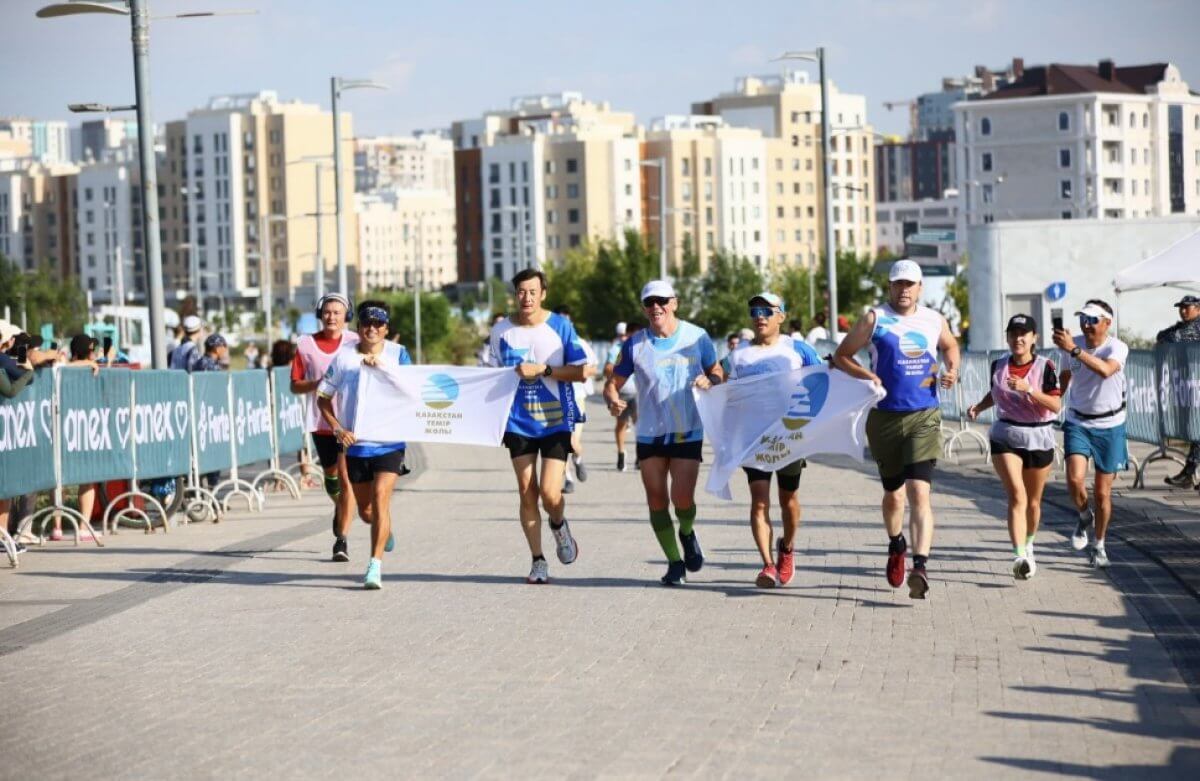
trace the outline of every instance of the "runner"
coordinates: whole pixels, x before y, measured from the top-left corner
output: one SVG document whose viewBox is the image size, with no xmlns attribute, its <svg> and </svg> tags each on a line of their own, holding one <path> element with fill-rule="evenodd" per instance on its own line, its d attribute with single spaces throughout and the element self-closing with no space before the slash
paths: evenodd
<svg viewBox="0 0 1200 781">
<path fill-rule="evenodd" d="M 773 558 L 773 530 L 770 518 L 770 502 L 771 472 L 744 467 L 751 493 L 751 530 L 764 565 L 756 579 L 756 585 L 761 588 L 770 588 L 790 583 L 794 573 L 794 540 L 800 522 L 801 510 L 798 493 L 801 474 L 807 463 L 800 459 L 775 471 L 784 534 L 778 541 L 777 558 Z M 805 366 L 821 365 L 822 361 L 815 350 L 802 339 L 783 335 L 781 331 L 786 313 L 785 303 L 777 294 L 763 291 L 749 300 L 749 315 L 753 325 L 754 337 L 729 354 L 730 381 L 754 375 L 776 372 L 790 372 Z"/>
<path fill-rule="evenodd" d="M 317 390 L 317 407 L 344 454 L 341 468 L 351 488 L 360 516 L 371 525 L 371 556 L 364 578 L 364 588 L 374 590 L 382 588 L 382 554 L 394 549 L 394 536 L 391 529 L 391 500 L 397 478 L 407 472 L 404 465 L 406 443 L 358 441 L 354 433 L 358 401 L 357 390 L 362 366 L 376 366 L 384 363 L 410 365 L 412 361 L 405 347 L 387 339 L 390 312 L 385 301 L 367 300 L 359 305 L 357 312 L 359 338 L 354 348 L 341 350 L 335 354 Z M 335 413 L 334 396 L 338 407 Z"/>
<path fill-rule="evenodd" d="M 1041 501 L 1054 456 L 1054 435 L 1052 424 L 1061 408 L 1061 399 L 1055 367 L 1049 360 L 1034 353 L 1037 342 L 1037 323 L 1032 316 L 1017 313 L 1009 321 L 1005 330 L 1011 353 L 1009 357 L 998 359 L 991 364 L 992 388 L 981 401 L 968 409 L 968 418 L 973 421 L 985 410 L 994 406 L 998 412 L 989 433 L 992 462 L 1008 496 L 1008 526 L 1014 554 L 1012 569 L 1014 578 L 1027 580 L 1037 573 L 1033 546 L 1041 515 Z"/>
<path fill-rule="evenodd" d="M 1112 515 L 1111 492 L 1116 473 L 1126 468 L 1127 456 L 1125 397 L 1126 381 L 1124 368 L 1130 350 L 1125 343 L 1109 334 L 1113 318 L 1112 307 L 1100 299 L 1090 299 L 1078 314 L 1082 336 L 1073 338 L 1066 330 L 1055 330 L 1053 337 L 1055 345 L 1070 352 L 1071 360 L 1061 373 L 1061 385 L 1067 396 L 1067 413 L 1063 428 L 1064 450 L 1066 455 L 1068 489 L 1078 510 L 1078 522 L 1070 543 L 1076 551 L 1088 547 L 1088 530 L 1094 525 L 1094 541 L 1088 551 L 1089 561 L 1094 568 L 1109 567 L 1104 538 Z M 1089 508 L 1085 480 L 1088 458 L 1094 462 L 1094 508 Z"/>
<path fill-rule="evenodd" d="M 910 529 L 913 539 L 914 557 L 908 583 L 911 599 L 925 599 L 929 588 L 926 566 L 931 551 L 934 522 L 930 501 L 932 474 L 941 450 L 940 415 L 937 388 L 939 378 L 938 353 L 945 353 L 946 367 L 939 377 L 942 388 L 951 388 L 958 379 L 959 347 L 944 317 L 933 309 L 918 305 L 923 288 L 920 265 L 908 259 L 896 261 L 890 269 L 888 302 L 864 313 L 838 346 L 833 359 L 836 367 L 855 377 L 880 384 L 888 394 L 868 416 L 865 432 L 885 490 L 881 511 L 890 540 L 886 573 L 889 584 L 896 589 L 904 583 L 907 542 L 902 532 L 906 496 L 910 507 Z M 855 353 L 870 345 L 872 371 L 858 364 Z"/>
<path fill-rule="evenodd" d="M 349 299 L 341 294 L 331 293 L 322 297 L 315 310 L 322 323 L 322 330 L 314 335 L 305 335 L 300 338 L 292 364 L 290 389 L 292 393 L 308 395 L 306 429 L 309 433 L 324 475 L 324 488 L 335 504 L 332 526 L 335 538 L 331 560 L 343 562 L 349 561 L 347 537 L 353 516 L 353 498 L 350 493 L 344 460 L 334 434 L 320 413 L 315 402 L 315 393 L 335 355 L 344 347 L 351 347 L 359 342 L 357 333 L 346 331 L 346 323 L 351 317 Z"/>
<path fill-rule="evenodd" d="M 616 470 L 622 472 L 626 470 L 626 455 L 625 450 L 626 432 L 631 424 L 637 426 L 637 388 L 635 379 L 631 376 L 621 389 L 620 396 L 626 405 L 616 419 L 614 432 L 617 450 Z M 619 322 L 616 327 L 616 338 L 609 351 L 603 372 L 606 382 L 612 378 L 614 368 L 620 357 L 621 345 L 640 328 L 635 324 L 630 330 L 625 322 Z"/>
<path fill-rule="evenodd" d="M 627 406 L 619 394 L 627 379 L 636 374 L 638 387 L 638 406 L 641 417 L 637 437 L 637 452 L 653 530 L 669 563 L 661 582 L 670 587 L 686 583 L 686 571 L 699 572 L 705 559 L 694 528 L 696 513 L 694 495 L 701 459 L 703 430 L 691 391 L 692 385 L 723 380 L 712 341 L 700 327 L 676 318 L 678 302 L 672 285 L 663 279 L 645 284 L 640 296 L 648 318 L 648 328 L 625 342 L 611 378 L 606 383 L 604 395 L 611 414 L 618 417 Z M 675 540 L 670 508 L 673 503 L 679 524 L 679 540 L 683 547 L 682 557 Z"/>
<path fill-rule="evenodd" d="M 597 358 L 593 349 L 586 339 L 579 337 L 579 343 L 587 358 L 586 367 L 589 374 L 583 382 L 573 383 L 573 427 L 571 439 L 572 452 L 564 472 L 563 493 L 573 493 L 575 489 L 575 481 L 572 477 L 572 468 L 579 482 L 587 482 L 588 472 L 583 460 L 582 432 L 587 421 L 586 401 L 594 392 L 594 384 L 592 379 L 597 369 Z M 565 304 L 554 308 L 553 313 L 571 320 L 570 307 Z"/>
<path fill-rule="evenodd" d="M 549 583 L 548 565 L 542 551 L 542 518 L 538 500 L 548 515 L 559 561 L 567 566 L 577 559 L 578 548 L 564 516 L 565 504 L 562 493 L 566 463 L 571 451 L 571 406 L 573 402 L 572 382 L 581 382 L 588 376 L 585 364 L 588 359 L 569 320 L 542 308 L 547 291 L 545 273 L 525 268 L 512 279 L 517 299 L 517 313 L 493 326 L 490 339 L 492 366 L 513 366 L 523 381 L 515 395 L 503 442 L 509 450 L 520 496 L 520 519 L 533 561 L 527 583 L 540 584 Z M 539 453 L 541 457 L 541 470 L 536 471 Z"/>
</svg>

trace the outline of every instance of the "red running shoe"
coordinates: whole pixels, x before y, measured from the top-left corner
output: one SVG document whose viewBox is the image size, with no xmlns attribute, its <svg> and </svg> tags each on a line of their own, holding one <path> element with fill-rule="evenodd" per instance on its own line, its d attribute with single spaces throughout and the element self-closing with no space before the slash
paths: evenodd
<svg viewBox="0 0 1200 781">
<path fill-rule="evenodd" d="M 897 542 L 890 542 L 886 570 L 887 582 L 894 588 L 899 588 L 904 583 L 906 568 L 905 562 L 907 546 L 903 538 Z"/>
<path fill-rule="evenodd" d="M 771 565 L 766 565 L 756 577 L 756 585 L 760 588 L 774 588 L 778 585 L 779 577 L 778 573 L 775 567 Z"/>
<path fill-rule="evenodd" d="M 777 564 L 778 580 L 780 585 L 786 585 L 793 579 L 794 573 L 794 550 L 785 550 L 781 539 L 777 544 Z"/>
</svg>

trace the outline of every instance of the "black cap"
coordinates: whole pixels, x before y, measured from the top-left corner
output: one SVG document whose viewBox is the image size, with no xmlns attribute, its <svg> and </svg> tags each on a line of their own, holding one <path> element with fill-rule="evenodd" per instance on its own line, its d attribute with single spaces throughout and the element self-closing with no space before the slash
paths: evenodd
<svg viewBox="0 0 1200 781">
<path fill-rule="evenodd" d="M 1200 296 L 1192 295 L 1188 294 L 1173 305 L 1177 307 L 1190 306 L 1200 306 Z"/>
<path fill-rule="evenodd" d="M 1038 331 L 1036 320 L 1031 316 L 1023 314 L 1018 314 L 1009 319 L 1005 332 L 1016 331 L 1025 333 Z"/>
<path fill-rule="evenodd" d="M 226 338 L 219 334 L 212 334 L 205 339 L 205 348 L 208 350 L 212 350 L 221 347 L 227 346 Z"/>
</svg>

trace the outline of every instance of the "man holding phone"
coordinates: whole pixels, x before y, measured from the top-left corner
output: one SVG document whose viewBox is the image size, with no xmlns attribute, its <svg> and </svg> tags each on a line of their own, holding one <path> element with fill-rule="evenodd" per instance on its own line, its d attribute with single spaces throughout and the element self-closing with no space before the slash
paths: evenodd
<svg viewBox="0 0 1200 781">
<path fill-rule="evenodd" d="M 1088 531 L 1094 526 L 1094 541 L 1089 550 L 1089 561 L 1094 568 L 1109 567 L 1104 538 L 1112 515 L 1111 491 L 1115 475 L 1126 467 L 1127 455 L 1125 398 L 1126 388 L 1125 365 L 1130 351 L 1126 344 L 1109 333 L 1113 320 L 1113 308 L 1102 299 L 1090 299 L 1077 313 L 1082 335 L 1074 338 L 1056 322 L 1053 343 L 1070 356 L 1060 375 L 1060 385 L 1067 400 L 1067 412 L 1063 430 L 1068 489 L 1078 511 L 1078 523 L 1070 542 L 1075 551 L 1088 547 Z M 1085 478 L 1088 459 L 1093 460 L 1095 473 L 1093 504 L 1089 507 Z"/>
</svg>

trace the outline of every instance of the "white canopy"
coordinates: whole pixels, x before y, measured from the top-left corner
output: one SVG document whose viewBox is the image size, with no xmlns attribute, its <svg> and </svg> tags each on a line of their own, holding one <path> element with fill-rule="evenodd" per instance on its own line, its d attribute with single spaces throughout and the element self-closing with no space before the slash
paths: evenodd
<svg viewBox="0 0 1200 781">
<path fill-rule="evenodd" d="M 1200 229 L 1155 255 L 1124 269 L 1118 273 L 1113 281 L 1117 293 L 1154 287 L 1180 285 L 1200 286 Z"/>
</svg>

